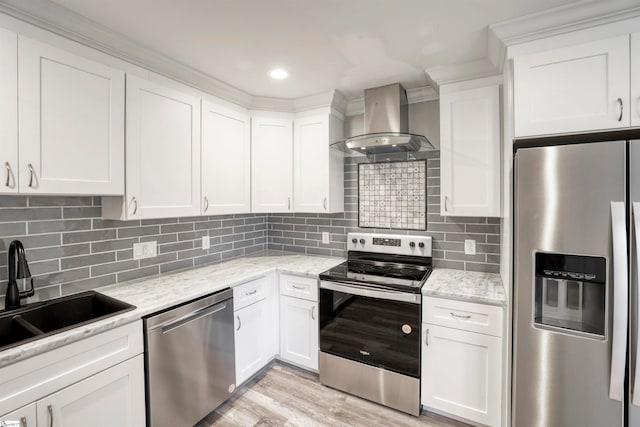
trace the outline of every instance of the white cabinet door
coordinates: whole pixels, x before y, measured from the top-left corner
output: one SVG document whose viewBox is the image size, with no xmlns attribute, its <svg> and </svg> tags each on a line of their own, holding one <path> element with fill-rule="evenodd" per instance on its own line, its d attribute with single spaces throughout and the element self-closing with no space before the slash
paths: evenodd
<svg viewBox="0 0 640 427">
<path fill-rule="evenodd" d="M 32 403 L 21 408 L 13 412 L 0 417 L 0 427 L 36 427 L 36 403 Z"/>
<path fill-rule="evenodd" d="M 252 152 L 251 156 L 252 166 L 252 211 L 256 213 L 267 213 L 288 212 L 292 211 L 293 170 L 292 121 L 288 119 L 256 117 L 252 119 Z"/>
<path fill-rule="evenodd" d="M 124 91 L 124 72 L 20 35 L 18 45 L 18 65 L 20 191 L 29 194 L 73 194 L 124 195 Z"/>
<path fill-rule="evenodd" d="M 145 409 L 144 368 L 143 355 L 139 355 L 77 383 L 38 401 L 37 406 L 37 422 L 39 426 L 74 427 L 85 427 L 89 425 L 93 427 L 139 427 L 145 425 Z"/>
<path fill-rule="evenodd" d="M 235 317 L 235 350 L 236 372 L 236 385 L 240 385 L 267 364 L 268 360 L 266 353 L 268 335 L 264 333 L 268 317 L 266 300 L 262 300 L 239 310 L 234 313 Z"/>
<path fill-rule="evenodd" d="M 514 58 L 514 113 L 516 137 L 586 131 L 627 127 L 630 125 L 629 90 L 630 69 L 629 50 L 629 36 L 626 35 Z"/>
<path fill-rule="evenodd" d="M 249 213 L 251 209 L 251 136 L 250 119 L 247 114 L 218 106 L 212 103 L 203 101 L 202 106 L 202 205 L 202 214 L 216 214 Z"/>
<path fill-rule="evenodd" d="M 17 50 L 17 34 L 6 30 L 0 29 L 0 74 L 0 162 L 1 172 L 0 193 L 18 193 L 18 131 L 17 64 L 18 59 Z"/>
<path fill-rule="evenodd" d="M 633 33 L 631 36 L 631 97 L 630 101 L 631 105 L 631 126 L 640 126 L 640 33 Z"/>
<path fill-rule="evenodd" d="M 500 216 L 501 157 L 500 152 L 501 143 L 500 120 L 500 89 L 498 85 L 447 93 L 441 91 L 440 106 L 441 134 L 441 163 L 440 167 L 441 181 L 441 216 L 476 216 L 485 217 Z"/>
<path fill-rule="evenodd" d="M 200 100 L 184 93 L 129 75 L 127 75 L 127 180 L 126 217 L 130 219 L 193 216 L 200 214 Z"/>
<path fill-rule="evenodd" d="M 499 426 L 501 418 L 501 338 L 428 324 L 423 324 L 421 387 L 422 404 L 426 407 L 490 426 Z"/>
<path fill-rule="evenodd" d="M 331 213 L 344 211 L 344 159 L 341 151 L 330 149 L 331 143 L 341 139 L 343 122 L 333 115 L 327 113 L 296 118 L 294 122 L 294 134 L 293 159 L 294 175 L 293 179 L 294 187 L 294 212 Z"/>
<path fill-rule="evenodd" d="M 329 169 L 329 115 L 320 115 L 319 116 L 307 117 L 296 119 L 294 123 L 294 175 L 293 179 L 294 185 L 294 212 L 320 212 L 324 213 L 329 211 L 329 182 L 330 178 Z"/>
<path fill-rule="evenodd" d="M 280 355 L 282 359 L 313 370 L 318 370 L 318 304 L 314 302 L 280 295 Z"/>
</svg>

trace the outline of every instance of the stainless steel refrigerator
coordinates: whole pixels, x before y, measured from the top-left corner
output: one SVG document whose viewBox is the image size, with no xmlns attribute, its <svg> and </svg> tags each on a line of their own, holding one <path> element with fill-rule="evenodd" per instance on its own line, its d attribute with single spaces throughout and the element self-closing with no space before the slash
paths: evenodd
<svg viewBox="0 0 640 427">
<path fill-rule="evenodd" d="M 516 142 L 514 173 L 514 248 L 512 425 L 516 427 L 640 427 L 640 366 L 638 362 L 639 301 L 638 282 L 639 253 L 636 242 L 640 225 L 640 141 L 608 140 L 620 134 L 601 134 L 596 142 L 592 136 L 551 138 Z"/>
</svg>

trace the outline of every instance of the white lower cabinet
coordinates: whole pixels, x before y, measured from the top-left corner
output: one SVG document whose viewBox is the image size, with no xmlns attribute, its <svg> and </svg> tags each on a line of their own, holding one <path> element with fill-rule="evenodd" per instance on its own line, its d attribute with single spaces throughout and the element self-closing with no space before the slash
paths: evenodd
<svg viewBox="0 0 640 427">
<path fill-rule="evenodd" d="M 0 369 L 0 415 L 0 427 L 88 427 L 139 427 L 145 425 L 145 397 L 142 322 L 138 321 L 90 337 L 30 358 Z"/>
<path fill-rule="evenodd" d="M 41 400 L 36 403 L 38 426 L 73 427 L 85 427 L 89 424 L 93 427 L 136 427 L 143 426 L 145 422 L 144 381 L 144 366 L 143 355 L 139 355 L 66 388 Z"/>
<path fill-rule="evenodd" d="M 13 412 L 0 417 L 0 427 L 36 427 L 36 403 L 32 403 Z"/>
<path fill-rule="evenodd" d="M 278 308 L 278 294 L 274 274 L 270 274 L 247 282 L 233 288 L 234 298 L 234 325 L 235 329 L 234 338 L 235 344 L 236 386 L 240 385 L 264 367 L 277 355 Z"/>
<path fill-rule="evenodd" d="M 318 340 L 318 302 L 280 295 L 280 357 L 284 360 L 317 371 L 318 367 L 318 353 L 319 349 Z"/>
<path fill-rule="evenodd" d="M 502 385 L 502 348 L 501 307 L 425 297 L 423 307 L 423 318 L 434 323 L 422 323 L 421 402 L 426 408 L 443 414 L 457 417 L 487 426 L 497 426 L 501 425 Z"/>
<path fill-rule="evenodd" d="M 266 312 L 267 308 L 267 300 L 262 300 L 239 310 L 235 312 L 235 343 L 236 377 L 236 385 L 240 385 L 266 365 L 269 359 L 266 353 L 267 339 L 265 332 L 266 321 L 268 316 Z"/>
</svg>

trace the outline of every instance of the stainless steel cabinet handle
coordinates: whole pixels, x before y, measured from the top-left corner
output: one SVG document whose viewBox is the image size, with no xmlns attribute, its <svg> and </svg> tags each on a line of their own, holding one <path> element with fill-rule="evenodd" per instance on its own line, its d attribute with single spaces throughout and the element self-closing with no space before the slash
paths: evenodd
<svg viewBox="0 0 640 427">
<path fill-rule="evenodd" d="M 253 295 L 257 293 L 257 289 L 254 290 L 250 292 L 248 292 L 244 295 L 248 296 Z"/>
<path fill-rule="evenodd" d="M 291 199 L 292 198 L 288 197 L 288 208 L 286 209 L 291 210 Z"/>
<path fill-rule="evenodd" d="M 5 186 L 8 187 L 10 186 L 11 168 L 9 163 L 8 160 L 5 164 L 6 172 L 6 177 Z"/>
<path fill-rule="evenodd" d="M 47 408 L 49 416 L 49 427 L 53 427 L 54 419 L 52 405 L 48 405 Z"/>
<path fill-rule="evenodd" d="M 444 201 L 444 208 L 445 212 L 448 212 L 448 196 L 445 196 Z"/>
<path fill-rule="evenodd" d="M 326 196 L 323 200 L 323 205 L 325 212 L 327 209 L 327 200 Z"/>
<path fill-rule="evenodd" d="M 429 346 L 429 329 L 426 329 L 425 334 L 425 346 Z"/>
<path fill-rule="evenodd" d="M 240 317 L 237 314 L 236 318 L 237 316 L 238 324 L 238 328 L 235 330 L 238 331 L 240 330 L 242 325 Z"/>
<path fill-rule="evenodd" d="M 293 288 L 296 289 L 300 290 L 304 290 L 305 288 L 306 287 L 302 286 L 293 285 Z"/>
<path fill-rule="evenodd" d="M 464 320 L 469 320 L 471 317 L 471 315 L 459 315 L 452 312 L 450 312 L 450 314 L 452 317 Z"/>
<path fill-rule="evenodd" d="M 616 102 L 617 102 L 619 109 L 619 113 L 617 121 L 622 121 L 623 115 L 623 100 L 620 98 L 618 98 Z"/>
<path fill-rule="evenodd" d="M 27 424 L 27 418 L 25 417 L 21 417 L 20 421 L 21 425 L 21 427 L 28 427 Z"/>
<path fill-rule="evenodd" d="M 33 167 L 31 163 L 29 163 L 28 166 L 29 171 L 30 175 L 28 186 L 28 187 L 32 188 L 33 187 L 33 183 L 35 172 Z"/>
<path fill-rule="evenodd" d="M 312 320 L 316 320 L 314 314 L 315 310 L 315 306 L 316 305 L 312 306 L 311 316 Z"/>
<path fill-rule="evenodd" d="M 134 205 L 134 209 L 133 210 L 132 215 L 136 215 L 138 208 L 138 203 L 136 198 L 135 195 L 132 199 L 131 203 Z"/>
<path fill-rule="evenodd" d="M 204 208 L 203 212 L 206 212 L 207 211 L 209 206 L 209 202 L 207 197 L 204 197 Z"/>
</svg>

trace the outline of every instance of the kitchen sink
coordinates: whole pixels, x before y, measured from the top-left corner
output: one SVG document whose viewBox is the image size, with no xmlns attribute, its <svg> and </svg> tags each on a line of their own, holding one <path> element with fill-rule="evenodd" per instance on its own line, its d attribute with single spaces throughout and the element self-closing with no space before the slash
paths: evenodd
<svg viewBox="0 0 640 427">
<path fill-rule="evenodd" d="M 134 306 L 94 291 L 89 291 L 81 293 L 27 305 L 19 309 L 0 313 L 0 350 L 49 336 L 66 330 L 110 317 L 134 309 Z"/>
</svg>

